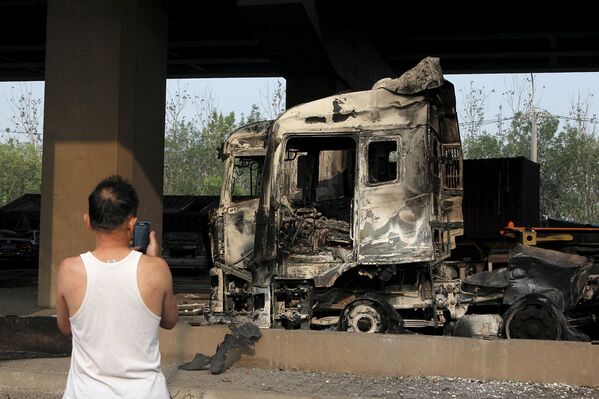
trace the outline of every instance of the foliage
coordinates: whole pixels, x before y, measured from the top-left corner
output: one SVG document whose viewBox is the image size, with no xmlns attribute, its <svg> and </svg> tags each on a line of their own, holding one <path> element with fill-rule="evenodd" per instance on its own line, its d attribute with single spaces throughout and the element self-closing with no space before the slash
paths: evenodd
<svg viewBox="0 0 599 399">
<path fill-rule="evenodd" d="M 222 177 L 223 165 L 218 156 L 222 143 L 228 135 L 239 127 L 277 115 L 281 112 L 284 105 L 284 86 L 279 82 L 274 91 L 266 97 L 270 107 L 265 110 L 267 117 L 263 115 L 258 105 L 252 105 L 248 115 L 241 114 L 238 120 L 233 113 L 224 113 L 216 109 L 212 95 L 208 92 L 201 96 L 194 96 L 189 93 L 186 87 L 178 87 L 175 93 L 168 96 L 166 110 L 165 154 L 164 177 L 164 193 L 174 195 L 219 195 L 222 184 Z M 192 118 L 188 121 L 183 110 L 187 107 L 193 108 L 195 112 Z"/>
<path fill-rule="evenodd" d="M 188 89 L 188 85 L 180 84 L 174 93 L 168 93 L 165 112 L 165 143 L 164 194 L 195 195 L 219 195 L 222 182 L 222 161 L 217 158 L 221 145 L 227 135 L 241 126 L 265 119 L 258 105 L 252 105 L 248 116 L 241 114 L 238 121 L 233 113 L 225 113 L 216 109 L 214 100 L 209 90 L 199 95 L 192 95 Z M 0 206 L 26 193 L 39 193 L 41 188 L 41 136 L 39 132 L 42 113 L 42 100 L 34 97 L 27 86 L 12 87 L 5 97 L 11 114 L 7 118 L 11 126 L 5 129 L 0 138 Z M 263 95 L 267 105 L 261 108 L 272 117 L 276 117 L 284 108 L 284 86 L 279 81 L 273 91 L 267 90 L 267 94 Z"/>
<path fill-rule="evenodd" d="M 233 113 L 225 114 L 214 111 L 206 122 L 206 126 L 200 127 L 193 123 L 183 121 L 170 127 L 166 132 L 165 141 L 164 193 L 174 195 L 219 195 L 222 179 L 222 167 L 221 162 L 218 158 L 218 151 L 225 136 L 236 128 L 235 117 Z"/>
<path fill-rule="evenodd" d="M 41 135 L 39 131 L 42 112 L 42 100 L 33 96 L 30 87 L 26 85 L 20 85 L 17 87 L 11 86 L 10 91 L 5 97 L 11 115 L 7 116 L 12 126 L 6 128 L 0 136 L 0 207 L 26 193 L 39 193 L 41 189 Z"/>
<path fill-rule="evenodd" d="M 5 142 L 0 143 L 0 177 L 0 205 L 3 205 L 17 198 L 25 193 L 39 193 L 41 185 L 41 150 L 35 143 L 29 142 L 20 142 L 14 139 L 9 139 Z"/>
<path fill-rule="evenodd" d="M 562 182 L 557 199 L 555 217 L 594 223 L 599 223 L 599 137 L 596 130 L 597 119 L 593 116 L 589 119 L 589 101 L 579 99 L 572 105 L 571 118 L 566 123 L 560 135 L 556 138 L 552 154 L 554 174 L 553 179 L 555 185 Z"/>
</svg>

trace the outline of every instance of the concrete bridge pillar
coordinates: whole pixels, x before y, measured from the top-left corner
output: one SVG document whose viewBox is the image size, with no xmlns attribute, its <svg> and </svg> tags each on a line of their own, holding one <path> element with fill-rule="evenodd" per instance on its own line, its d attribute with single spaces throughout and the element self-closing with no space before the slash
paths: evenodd
<svg viewBox="0 0 599 399">
<path fill-rule="evenodd" d="M 54 306 L 55 277 L 59 263 L 65 257 L 74 256 L 93 248 L 93 236 L 84 226 L 82 216 L 87 210 L 87 196 L 100 179 L 116 173 L 124 176 L 135 186 L 140 196 L 139 218 L 150 221 L 160 237 L 162 225 L 162 206 L 167 34 L 167 18 L 165 2 L 148 0 L 49 0 L 47 14 L 47 36 L 45 78 L 44 133 L 42 176 L 41 235 L 38 289 L 38 305 L 46 307 Z"/>
</svg>

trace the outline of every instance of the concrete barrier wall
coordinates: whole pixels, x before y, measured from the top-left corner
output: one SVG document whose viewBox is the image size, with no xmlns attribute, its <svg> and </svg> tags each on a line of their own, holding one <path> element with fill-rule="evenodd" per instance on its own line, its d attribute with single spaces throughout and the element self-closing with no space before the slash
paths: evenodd
<svg viewBox="0 0 599 399">
<path fill-rule="evenodd" d="M 435 376 L 458 377 L 488 380 L 505 380 L 547 383 L 563 383 L 575 385 L 599 386 L 599 346 L 586 343 L 519 340 L 486 340 L 452 337 L 439 337 L 412 335 L 372 335 L 325 331 L 306 331 L 262 330 L 263 336 L 257 343 L 253 355 L 243 355 L 237 365 L 243 367 L 271 368 L 364 375 L 409 376 Z M 165 360 L 184 362 L 191 360 L 197 352 L 212 355 L 228 330 L 225 326 L 193 327 L 180 322 L 174 330 L 162 331 L 160 341 L 162 355 Z"/>
</svg>

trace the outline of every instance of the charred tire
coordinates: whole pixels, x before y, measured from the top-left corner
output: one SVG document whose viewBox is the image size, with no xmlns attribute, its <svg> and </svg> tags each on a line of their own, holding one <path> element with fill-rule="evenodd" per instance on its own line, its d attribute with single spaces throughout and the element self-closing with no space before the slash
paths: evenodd
<svg viewBox="0 0 599 399">
<path fill-rule="evenodd" d="M 551 302 L 548 298 L 540 295 L 528 295 L 519 301 L 510 308 L 503 317 L 504 323 L 504 334 L 507 339 L 529 339 L 562 340 L 563 320 L 565 319 L 563 315 Z"/>
<path fill-rule="evenodd" d="M 388 320 L 386 315 L 375 302 L 367 300 L 355 302 L 352 307 L 349 308 L 347 314 L 347 331 L 350 332 L 377 333 L 386 332 L 388 329 Z"/>
<path fill-rule="evenodd" d="M 341 331 L 368 333 L 398 333 L 403 332 L 403 321 L 392 306 L 383 298 L 372 296 L 359 298 L 347 305 L 341 313 L 337 329 Z"/>
</svg>

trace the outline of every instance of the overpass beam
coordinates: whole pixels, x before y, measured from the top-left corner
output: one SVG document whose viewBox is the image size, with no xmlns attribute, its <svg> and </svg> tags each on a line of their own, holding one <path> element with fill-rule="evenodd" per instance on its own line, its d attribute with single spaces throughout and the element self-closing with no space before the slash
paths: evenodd
<svg viewBox="0 0 599 399">
<path fill-rule="evenodd" d="M 140 197 L 139 218 L 152 221 L 152 227 L 161 238 L 166 74 L 167 38 L 167 14 L 163 2 L 144 0 L 123 1 L 119 0 L 49 0 L 47 8 L 47 35 L 45 77 L 44 133 L 42 175 L 41 238 L 38 289 L 38 305 L 45 307 L 54 307 L 55 278 L 59 263 L 63 258 L 76 255 L 94 247 L 92 234 L 84 228 L 82 216 L 87 210 L 87 196 L 100 179 L 115 174 L 123 175 L 135 186 Z"/>
<path fill-rule="evenodd" d="M 304 8 L 321 42 L 338 77 L 349 90 L 369 90 L 377 80 L 387 77 L 395 77 L 394 71 L 368 39 L 362 30 L 359 18 L 340 17 L 336 9 L 339 5 L 333 2 L 317 2 L 313 0 L 303 0 Z"/>
</svg>

